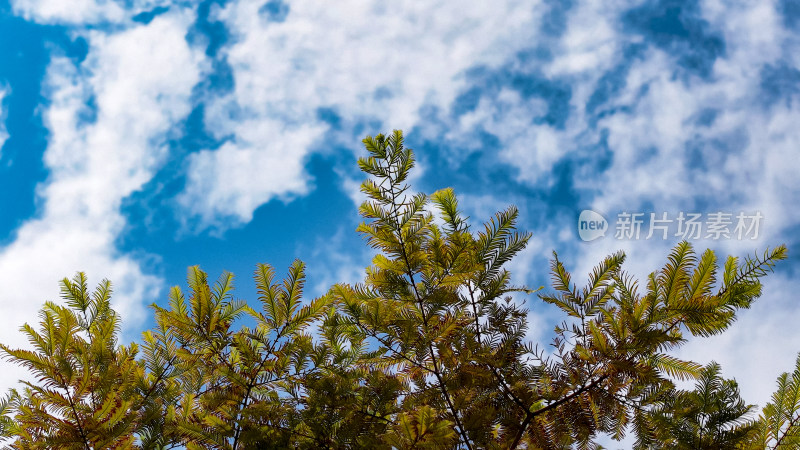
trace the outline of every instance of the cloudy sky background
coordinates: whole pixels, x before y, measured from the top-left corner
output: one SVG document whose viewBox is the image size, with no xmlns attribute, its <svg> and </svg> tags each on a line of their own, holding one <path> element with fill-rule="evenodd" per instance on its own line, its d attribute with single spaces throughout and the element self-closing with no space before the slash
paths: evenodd
<svg viewBox="0 0 800 450">
<path fill-rule="evenodd" d="M 237 273 L 240 297 L 255 298 L 250 275 L 256 262 L 269 262 L 281 271 L 296 257 L 308 262 L 310 295 L 322 294 L 333 282 L 358 280 L 371 255 L 355 231 L 361 176 L 355 164 L 364 136 L 402 128 L 419 161 L 414 187 L 429 192 L 452 185 L 475 224 L 512 202 L 521 209 L 521 227 L 535 233 L 529 248 L 512 265 L 517 282 L 548 286 L 548 260 L 555 249 L 579 281 L 607 253 L 622 249 L 628 253 L 628 269 L 642 277 L 661 266 L 678 237 L 618 241 L 612 234 L 587 244 L 577 237 L 577 216 L 583 208 L 602 211 L 613 225 L 619 212 L 761 213 L 758 239 L 698 239 L 691 243 L 741 257 L 786 242 L 791 256 L 767 280 L 762 299 L 725 335 L 690 343 L 679 354 L 705 363 L 716 359 L 726 377 L 736 377 L 746 400 L 764 406 L 779 374 L 792 368 L 800 343 L 797 272 L 800 268 L 800 4 L 797 0 L 603 1 L 396 2 L 341 0 L 333 6 L 302 0 L 0 0 L 0 342 L 25 345 L 17 327 L 34 320 L 43 301 L 58 298 L 58 280 L 83 269 L 94 283 L 108 277 L 116 287 L 115 305 L 125 318 L 125 339 L 132 340 L 151 323 L 147 304 L 165 302 L 167 287 L 184 282 L 186 266 L 199 264 L 215 278 L 223 269 Z M 531 339 L 546 339 L 561 316 L 531 296 Z M 22 374 L 3 362 L 0 387 L 7 388 Z"/>
</svg>

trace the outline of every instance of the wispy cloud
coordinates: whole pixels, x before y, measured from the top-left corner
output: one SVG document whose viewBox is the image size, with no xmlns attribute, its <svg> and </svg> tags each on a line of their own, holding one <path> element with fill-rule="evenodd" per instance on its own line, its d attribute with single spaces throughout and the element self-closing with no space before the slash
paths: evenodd
<svg viewBox="0 0 800 450">
<path fill-rule="evenodd" d="M 786 2 L 730 2 L 594 1 L 575 3 L 509 1 L 467 5 L 444 1 L 392 3 L 345 0 L 330 8 L 311 1 L 243 0 L 211 5 L 211 22 L 230 36 L 206 56 L 185 41 L 194 15 L 165 0 L 106 1 L 12 0 L 13 12 L 36 22 L 68 24 L 90 41 L 89 56 L 80 64 L 55 56 L 49 70 L 43 111 L 51 139 L 44 160 L 50 176 L 38 189 L 40 213 L 21 227 L 12 243 L 0 250 L 0 281 L 11 287 L 0 295 L 0 310 L 12 324 L 32 320 L 41 301 L 55 293 L 55 280 L 78 269 L 114 279 L 125 320 L 136 319 L 141 302 L 162 286 L 134 259 L 114 246 L 126 224 L 119 204 L 147 183 L 170 156 L 166 138 L 194 107 L 203 110 L 205 132 L 215 141 L 177 163 L 186 184 L 167 207 L 195 233 L 211 228 L 219 232 L 251 222 L 255 210 L 271 200 L 293 201 L 314 189 L 306 164 L 317 152 L 360 151 L 359 138 L 392 128 L 413 129 L 432 153 L 419 155 L 422 164 L 437 157 L 449 167 L 426 166 L 426 180 L 473 165 L 483 173 L 501 174 L 484 185 L 471 178 L 463 204 L 478 221 L 513 200 L 523 212 L 522 228 L 534 228 L 534 243 L 513 266 L 518 282 L 546 281 L 548 250 L 556 248 L 578 280 L 608 253 L 624 248 L 633 272 L 640 276 L 662 265 L 673 241 L 619 241 L 608 238 L 589 244 L 578 243 L 569 209 L 590 208 L 605 212 L 760 211 L 765 218 L 759 241 L 702 241 L 695 244 L 738 255 L 789 239 L 800 221 L 797 148 L 800 143 L 800 34 L 796 31 L 797 13 L 787 12 Z M 767 386 L 793 361 L 798 340 L 780 335 L 797 318 L 787 293 L 792 291 L 788 274 L 769 277 L 764 297 L 726 336 L 688 345 L 685 355 L 722 362 L 726 374 L 737 375 L 747 400 L 764 404 Z M 364 256 L 349 250 L 338 234 L 327 246 L 317 242 L 310 256 L 318 293 L 330 282 L 357 279 Z M 350 172 L 335 168 L 346 193 L 356 201 L 361 198 Z M 159 6 L 170 6 L 146 25 L 132 23 L 132 16 Z M 224 86 L 208 81 L 211 65 L 226 69 Z M 0 342 L 19 342 L 14 330 L 2 330 Z M 757 353 L 758 364 L 745 367 L 742 352 Z M 536 334 L 546 327 L 544 316 L 535 310 Z"/>
<path fill-rule="evenodd" d="M 800 203 L 800 185 L 796 182 L 800 161 L 794 157 L 800 144 L 800 111 L 791 82 L 771 81 L 779 92 L 772 103 L 764 87 L 765 67 L 797 67 L 798 42 L 769 2 L 725 4 L 705 1 L 700 8 L 683 10 L 672 19 L 655 1 L 642 7 L 656 9 L 648 24 L 656 28 L 657 20 L 676 20 L 669 32 L 658 36 L 643 34 L 623 21 L 627 7 L 614 12 L 610 23 L 601 18 L 596 24 L 601 40 L 588 46 L 575 45 L 588 30 L 568 27 L 560 40 L 564 49 L 577 48 L 576 58 L 554 57 L 542 71 L 569 83 L 572 92 L 570 116 L 565 127 L 539 130 L 534 125 L 524 147 L 513 140 L 522 134 L 514 121 L 499 120 L 510 132 L 492 131 L 509 149 L 517 148 L 506 161 L 527 173 L 545 173 L 557 163 L 568 160 L 575 170 L 574 183 L 583 207 L 609 212 L 714 211 L 759 211 L 766 217 L 758 241 L 696 241 L 696 247 L 712 246 L 721 253 L 742 256 L 792 238 L 789 232 L 800 220 L 800 213 L 791 206 Z M 788 275 L 784 272 L 769 276 L 763 299 L 723 337 L 693 342 L 683 353 L 704 362 L 715 359 L 723 364 L 726 376 L 736 376 L 748 401 L 764 404 L 777 374 L 787 369 L 799 348 L 796 337 L 785 336 L 785 330 L 798 318 L 790 304 Z M 575 262 L 575 273 L 584 274 L 605 255 L 620 248 L 627 251 L 632 272 L 640 276 L 661 266 L 674 240 L 641 242 L 607 239 L 589 244 L 579 244 L 573 234 L 572 242 L 561 243 Z M 606 143 L 612 155 L 608 167 L 592 167 L 579 148 L 581 140 Z M 620 75 L 607 98 L 588 108 L 592 95 L 603 87 L 602 74 Z M 724 50 L 700 54 L 683 41 L 695 39 L 697 47 L 718 38 L 714 33 L 724 37 L 713 45 Z M 528 110 L 533 118 L 537 110 L 520 99 L 502 108 L 508 111 Z M 550 142 L 559 142 L 567 151 L 550 159 L 543 159 Z M 489 100 L 483 108 L 490 112 L 510 96 Z M 546 177 L 532 177 L 527 183 L 541 186 Z M 779 76 L 793 77 L 793 70 L 783 70 Z M 644 9 L 636 13 L 649 18 Z M 797 241 L 789 241 L 794 252 Z"/>
<path fill-rule="evenodd" d="M 28 20 L 40 23 L 73 25 L 78 26 L 105 24 L 116 24 L 127 22 L 137 14 L 153 10 L 160 7 L 165 8 L 177 2 L 170 0 L 24 0 L 10 0 L 14 13 Z"/>
<path fill-rule="evenodd" d="M 161 280 L 147 274 L 138 261 L 117 251 L 115 242 L 126 223 L 120 212 L 121 201 L 148 180 L 165 156 L 164 135 L 190 111 L 190 91 L 199 78 L 201 60 L 183 39 L 193 15 L 186 13 L 174 13 L 154 19 L 150 24 L 114 33 L 88 32 L 90 48 L 86 61 L 78 65 L 65 58 L 53 58 L 45 82 L 49 104 L 44 113 L 44 121 L 50 132 L 50 141 L 44 157 L 50 176 L 38 189 L 40 213 L 18 229 L 12 243 L 0 250 L 0 281 L 5 287 L 0 296 L 0 312 L 10 325 L 33 321 L 43 301 L 52 298 L 57 290 L 56 280 L 80 270 L 86 271 L 94 284 L 102 278 L 110 278 L 116 287 L 115 306 L 125 318 L 126 330 L 137 331 L 143 317 L 143 303 L 153 301 L 162 285 Z M 0 341 L 12 345 L 25 345 L 15 327 L 5 327 L 0 332 Z M 20 374 L 4 370 L 0 376 L 0 386 L 8 387 Z M 90 111 L 89 103 L 97 107 Z"/>
<path fill-rule="evenodd" d="M 15 13 L 29 20 L 44 23 L 79 23 L 116 22 L 125 17 L 125 10 L 120 4 L 112 0 L 72 0 L 68 2 L 59 0 L 12 0 L 11 4 Z"/>
<path fill-rule="evenodd" d="M 8 95 L 8 90 L 9 89 L 0 84 L 0 150 L 9 136 L 6 127 L 5 122 L 7 118 L 8 112 L 5 106 L 4 100 Z M 2 157 L 1 153 L 0 157 Z"/>
<path fill-rule="evenodd" d="M 496 65 L 513 55 L 537 33 L 531 25 L 537 9 L 529 2 L 508 2 L 462 5 L 446 2 L 393 4 L 391 8 L 380 2 L 344 1 L 335 8 L 321 8 L 314 1 L 281 2 L 244 1 L 230 3 L 216 14 L 232 34 L 232 42 L 220 55 L 232 69 L 234 84 L 232 92 L 210 101 L 206 108 L 206 128 L 220 137 L 232 137 L 221 149 L 191 155 L 192 174 L 180 202 L 190 214 L 200 219 L 199 227 L 210 226 L 222 229 L 248 221 L 255 208 L 271 199 L 304 193 L 308 187 L 303 168 L 311 148 L 324 148 L 330 143 L 322 139 L 333 125 L 319 116 L 322 109 L 332 107 L 337 115 L 337 128 L 343 131 L 350 146 L 356 136 L 381 131 L 384 126 L 409 129 L 420 120 L 420 108 L 425 104 L 446 108 L 464 83 L 463 72 L 474 65 Z"/>
<path fill-rule="evenodd" d="M 580 242 L 575 233 L 577 214 L 584 207 L 606 212 L 716 212 L 760 211 L 765 217 L 758 240 L 694 241 L 698 251 L 710 246 L 723 255 L 743 256 L 785 242 L 796 252 L 793 231 L 800 220 L 800 211 L 790 206 L 800 203 L 800 185 L 796 182 L 800 161 L 794 157 L 800 144 L 800 106 L 798 40 L 771 3 L 738 2 L 732 5 L 707 2 L 675 9 L 657 1 L 629 3 L 584 2 L 563 13 L 563 24 L 544 37 L 548 51 L 533 46 L 528 60 L 513 58 L 496 68 L 474 72 L 475 87 L 464 89 L 448 114 L 437 114 L 438 123 L 422 125 L 427 134 L 443 136 L 456 167 L 466 160 L 464 154 L 498 151 L 499 158 L 485 157 L 493 165 L 478 170 L 495 170 L 499 166 L 511 166 L 521 189 L 546 197 L 566 173 L 573 197 L 564 200 L 570 203 L 542 205 L 545 215 L 532 222 L 541 254 L 525 256 L 515 268 L 524 279 L 546 281 L 546 250 L 556 248 L 577 281 L 583 279 L 592 266 L 614 251 L 624 250 L 628 256 L 628 269 L 640 279 L 663 265 L 675 240 L 622 241 L 609 237 L 588 244 Z M 724 335 L 713 339 L 692 341 L 682 354 L 704 363 L 714 359 L 723 364 L 726 376 L 736 376 L 748 401 L 764 405 L 776 376 L 789 368 L 799 348 L 795 337 L 784 336 L 789 324 L 799 319 L 790 305 L 790 275 L 782 270 L 768 277 L 763 298 Z M 535 318 L 546 327 L 551 322 L 547 308 L 540 308 Z M 575 209 L 573 218 L 562 215 L 564 207 Z M 770 351 L 758 350 L 769 342 Z M 758 353 L 756 365 L 749 356 Z M 533 199 L 527 206 L 541 206 Z"/>
</svg>

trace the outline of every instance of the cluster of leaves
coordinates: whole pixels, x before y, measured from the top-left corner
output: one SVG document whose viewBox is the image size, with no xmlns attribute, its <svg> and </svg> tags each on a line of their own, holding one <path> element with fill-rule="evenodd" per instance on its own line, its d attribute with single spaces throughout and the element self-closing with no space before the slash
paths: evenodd
<svg viewBox="0 0 800 450">
<path fill-rule="evenodd" d="M 7 358 L 30 369 L 36 377 L 0 403 L 0 429 L 16 448 L 429 448 L 594 448 L 597 433 L 609 433 L 619 438 L 632 429 L 643 448 L 660 440 L 717 427 L 725 433 L 788 440 L 795 432 L 800 381 L 785 379 L 783 394 L 756 425 L 736 422 L 749 409 L 739 401 L 735 386 L 719 380 L 719 369 L 677 359 L 669 354 L 690 336 L 710 336 L 728 329 L 740 308 L 748 308 L 761 292 L 760 280 L 785 254 L 784 246 L 743 261 L 728 257 L 720 276 L 714 252 L 706 251 L 698 259 L 687 242 L 675 247 L 665 267 L 648 278 L 644 292 L 622 269 L 624 254 L 609 255 L 589 276 L 588 286 L 578 289 L 556 254 L 552 266 L 554 293 L 540 297 L 564 311 L 568 319 L 558 327 L 550 356 L 525 339 L 527 311 L 513 296 L 531 291 L 513 284 L 505 265 L 525 247 L 531 235 L 516 231 L 517 210 L 513 206 L 497 214 L 474 233 L 450 188 L 431 194 L 411 193 L 406 182 L 414 165 L 413 151 L 404 147 L 401 131 L 364 139 L 369 156 L 358 161 L 370 178 L 361 186 L 368 199 L 359 210 L 366 220 L 358 229 L 377 253 L 361 284 L 335 284 L 326 295 L 309 301 L 303 298 L 304 266 L 295 261 L 284 280 L 276 280 L 272 267 L 259 264 L 254 276 L 258 291 L 259 308 L 233 297 L 233 275 L 225 273 L 212 285 L 200 268 L 189 268 L 187 294 L 173 287 L 166 308 L 155 306 L 156 327 L 144 333 L 141 346 L 117 344 L 119 319 L 110 306 L 110 287 L 106 281 L 90 294 L 83 274 L 62 282 L 66 306 L 46 304 L 39 331 L 23 326 L 34 350 L 16 350 L 0 345 Z M 675 395 L 674 378 L 700 377 L 699 387 L 732 402 L 733 408 L 713 412 L 688 393 Z M 696 427 L 688 430 L 668 424 L 694 417 Z M 703 431 L 698 442 L 715 438 Z M 747 428 L 727 430 L 730 422 Z"/>
<path fill-rule="evenodd" d="M 73 281 L 66 279 L 62 281 L 62 294 L 66 307 L 48 301 L 40 313 L 41 333 L 26 324 L 22 328 L 34 350 L 13 350 L 0 343 L 0 348 L 11 360 L 24 366 L 36 376 L 38 383 L 26 382 L 23 393 L 12 392 L 0 405 L 0 410 L 7 414 L 13 412 L 13 418 L 6 417 L 1 430 L 7 435 L 18 436 L 18 442 L 24 446 L 37 446 L 41 448 L 72 448 L 75 443 L 91 443 L 92 448 L 130 447 L 135 439 L 131 432 L 136 423 L 135 412 L 140 410 L 143 398 L 138 394 L 136 384 L 142 374 L 136 359 L 137 345 L 124 346 L 118 345 L 117 338 L 120 322 L 119 317 L 110 306 L 111 286 L 106 279 L 92 292 L 88 290 L 85 276 L 79 273 Z"/>
<path fill-rule="evenodd" d="M 747 448 L 759 448 L 756 444 L 758 424 L 752 420 L 750 416 L 754 408 L 741 398 L 736 381 L 721 378 L 721 367 L 715 363 L 711 363 L 702 369 L 693 391 L 675 390 L 664 396 L 662 403 L 647 412 L 652 433 L 644 443 L 642 438 L 636 447 L 643 449 L 655 446 L 666 449 L 708 449 L 731 450 Z"/>
<path fill-rule="evenodd" d="M 712 363 L 704 367 L 696 381 L 695 389 L 691 391 L 673 389 L 665 392 L 660 401 L 644 412 L 648 422 L 649 430 L 645 437 L 640 434 L 636 449 L 655 448 L 671 449 L 760 450 L 767 449 L 771 450 L 794 449 L 800 447 L 800 354 L 794 371 L 780 375 L 777 381 L 777 389 L 759 416 L 755 418 L 755 406 L 746 404 L 741 397 L 735 380 L 722 379 L 720 365 Z"/>
<path fill-rule="evenodd" d="M 721 333 L 733 323 L 737 309 L 748 308 L 761 292 L 760 278 L 773 268 L 774 261 L 785 258 L 784 246 L 765 253 L 763 257 L 750 258 L 741 263 L 734 257 L 729 257 L 724 266 L 720 289 L 713 293 L 717 278 L 717 264 L 714 252 L 707 249 L 698 260 L 688 242 L 682 242 L 674 248 L 665 267 L 649 275 L 645 293 L 639 294 L 637 282 L 620 269 L 625 255 L 611 255 L 590 274 L 588 285 L 580 290 L 571 284 L 571 278 L 556 255 L 552 265 L 553 281 L 557 294 L 542 296 L 543 300 L 556 305 L 574 320 L 557 328 L 555 361 L 542 357 L 542 367 L 546 368 L 557 401 L 579 394 L 590 406 L 576 402 L 551 414 L 552 425 L 545 429 L 556 435 L 568 435 L 575 441 L 587 446 L 596 432 L 606 432 L 620 439 L 628 428 L 634 429 L 639 445 L 649 448 L 659 443 L 659 439 L 653 437 L 650 411 L 662 405 L 664 398 L 674 392 L 673 378 L 683 379 L 696 378 L 702 374 L 700 364 L 675 358 L 668 353 L 686 342 L 687 336 L 704 337 Z M 586 420 L 576 427 L 577 417 Z"/>
<path fill-rule="evenodd" d="M 757 433 L 757 441 L 753 448 L 784 449 L 800 448 L 800 355 L 798 355 L 794 371 L 790 373 L 784 373 L 778 377 L 777 388 L 772 397 L 772 401 L 766 405 L 756 423 Z"/>
</svg>

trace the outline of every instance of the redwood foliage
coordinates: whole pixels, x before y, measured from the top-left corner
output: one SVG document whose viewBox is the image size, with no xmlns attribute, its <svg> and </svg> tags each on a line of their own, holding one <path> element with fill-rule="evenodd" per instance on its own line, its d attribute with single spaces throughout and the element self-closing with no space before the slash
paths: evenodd
<svg viewBox="0 0 800 450">
<path fill-rule="evenodd" d="M 577 286 L 556 253 L 551 264 L 553 291 L 539 296 L 565 313 L 549 354 L 527 339 L 526 287 L 513 285 L 506 265 L 525 247 L 532 235 L 516 231 L 517 208 L 508 207 L 474 230 L 460 210 L 454 191 L 447 188 L 429 195 L 412 192 L 407 182 L 414 165 L 414 153 L 404 146 L 401 131 L 364 139 L 368 156 L 359 160 L 360 169 L 370 177 L 361 186 L 368 199 L 359 210 L 365 221 L 357 229 L 377 252 L 361 283 L 333 285 L 327 294 L 311 300 L 304 296 L 304 264 L 297 260 L 280 280 L 270 265 L 257 265 L 254 276 L 259 298 L 253 304 L 233 298 L 234 276 L 226 272 L 213 283 L 198 267 L 189 268 L 186 289 L 172 288 L 166 306 L 153 306 L 156 325 L 145 333 L 139 346 L 118 344 L 119 317 L 110 306 L 111 287 L 106 280 L 90 292 L 83 273 L 62 282 L 63 304 L 46 303 L 38 329 L 24 325 L 31 349 L 0 347 L 7 360 L 29 369 L 35 377 L 0 403 L 0 430 L 14 448 L 315 448 L 598 448 L 592 441 L 602 432 L 621 438 L 631 431 L 644 447 L 677 435 L 693 440 L 670 420 L 684 420 L 706 407 L 691 393 L 676 395 L 674 379 L 700 378 L 700 388 L 731 401 L 715 403 L 715 410 L 751 439 L 759 432 L 766 442 L 796 440 L 799 381 L 784 375 L 778 395 L 759 421 L 746 422 L 747 409 L 732 386 L 721 381 L 718 367 L 678 359 L 670 353 L 692 336 L 700 338 L 723 332 L 761 293 L 760 280 L 787 251 L 781 246 L 744 261 L 730 256 L 721 268 L 710 249 L 698 256 L 687 241 L 675 246 L 663 268 L 652 273 L 641 285 L 623 270 L 624 254 L 609 255 L 593 270 L 584 286 Z M 735 435 L 726 422 L 720 418 L 719 435 Z"/>
</svg>

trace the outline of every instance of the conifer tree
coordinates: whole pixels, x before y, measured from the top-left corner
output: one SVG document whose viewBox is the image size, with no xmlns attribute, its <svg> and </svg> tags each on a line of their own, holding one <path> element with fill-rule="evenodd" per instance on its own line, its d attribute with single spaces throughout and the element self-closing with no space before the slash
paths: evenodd
<svg viewBox="0 0 800 450">
<path fill-rule="evenodd" d="M 423 406 L 430 407 L 439 420 L 451 422 L 460 447 L 515 448 L 524 443 L 527 447 L 560 448 L 574 444 L 587 448 L 598 431 L 622 437 L 629 424 L 637 434 L 645 434 L 643 411 L 660 393 L 675 387 L 669 377 L 696 377 L 701 365 L 678 359 L 666 352 L 686 342 L 685 334 L 702 337 L 720 333 L 731 325 L 739 308 L 748 308 L 761 291 L 760 280 L 787 251 L 783 246 L 743 261 L 731 256 L 724 265 L 720 288 L 714 293 L 718 268 L 715 254 L 708 249 L 698 260 L 687 241 L 675 247 L 665 267 L 649 276 L 645 291 L 640 295 L 637 283 L 622 270 L 624 254 L 611 255 L 595 268 L 586 287 L 578 290 L 555 253 L 552 266 L 554 293 L 540 298 L 561 308 L 570 319 L 556 329 L 555 355 L 548 357 L 524 340 L 526 311 L 508 296 L 526 289 L 512 286 L 503 265 L 525 246 L 531 235 L 515 232 L 516 209 L 512 207 L 496 215 L 477 233 L 472 233 L 451 189 L 431 195 L 411 194 L 406 181 L 414 162 L 413 153 L 404 147 L 402 132 L 396 131 L 388 137 L 381 135 L 363 140 L 370 157 L 358 161 L 363 171 L 372 176 L 361 187 L 370 199 L 361 206 L 361 213 L 368 221 L 358 228 L 378 251 L 364 283 L 353 287 L 340 285 L 331 290 L 348 324 L 378 347 L 371 364 L 404 377 L 401 409 L 417 411 Z M 428 207 L 431 202 L 444 225 L 438 225 Z"/>
<path fill-rule="evenodd" d="M 299 419 L 297 397 L 304 376 L 314 369 L 314 345 L 307 329 L 325 314 L 326 298 L 322 297 L 303 305 L 304 265 L 296 260 L 284 280 L 276 282 L 273 269 L 267 265 L 258 265 L 254 277 L 258 291 L 259 310 L 233 297 L 233 274 L 225 273 L 210 287 L 206 274 L 196 267 L 189 268 L 188 282 L 190 293 L 188 301 L 178 287 L 171 289 L 168 308 L 156 307 L 157 333 L 145 332 L 144 362 L 148 370 L 147 388 L 163 391 L 171 401 L 159 405 L 152 418 L 164 417 L 147 434 L 156 448 L 168 442 L 157 441 L 166 437 L 194 448 L 238 449 L 243 448 L 286 448 L 291 440 L 291 434 Z M 236 320 L 246 313 L 255 323 L 254 327 L 242 326 L 234 329 Z"/>
<path fill-rule="evenodd" d="M 680 347 L 686 340 L 686 334 L 699 338 L 721 333 L 733 323 L 737 309 L 748 308 L 761 292 L 760 278 L 773 268 L 775 261 L 785 258 L 786 249 L 782 246 L 742 262 L 730 256 L 724 265 L 720 289 L 714 292 L 717 275 L 716 255 L 707 249 L 700 258 L 696 257 L 690 244 L 683 242 L 674 248 L 664 268 L 649 275 L 645 291 L 640 294 L 637 283 L 620 268 L 625 255 L 611 255 L 590 274 L 588 284 L 582 289 L 576 288 L 556 256 L 552 265 L 553 283 L 558 294 L 541 297 L 546 301 L 557 305 L 573 320 L 556 329 L 556 357 L 542 360 L 548 391 L 558 393 L 549 403 L 561 406 L 542 419 L 548 420 L 536 442 L 566 434 L 583 446 L 598 430 L 621 438 L 629 425 L 640 439 L 648 437 L 648 422 L 645 412 L 675 385 L 670 378 L 693 378 L 700 375 L 701 366 L 693 362 L 679 360 L 666 351 Z"/>
<path fill-rule="evenodd" d="M 66 306 L 47 301 L 40 313 L 40 331 L 26 324 L 21 328 L 34 350 L 14 350 L 0 343 L 0 348 L 10 360 L 28 369 L 35 376 L 35 381 L 23 381 L 24 389 L 19 392 L 13 390 L 0 406 L 4 413 L 14 415 L 5 421 L 2 427 L 3 435 L 17 437 L 16 448 L 53 448 L 74 449 L 123 448 L 132 446 L 139 421 L 138 412 L 141 399 L 137 392 L 137 379 L 142 373 L 135 359 L 137 352 L 136 344 L 124 346 L 118 344 L 120 318 L 110 306 L 111 286 L 107 280 L 103 281 L 90 293 L 85 275 L 79 272 L 73 280 L 65 279 L 61 281 L 61 294 Z"/>
<path fill-rule="evenodd" d="M 651 436 L 641 436 L 636 448 L 686 449 L 733 450 L 746 448 L 754 443 L 757 437 L 757 424 L 751 416 L 755 406 L 746 404 L 740 395 L 737 382 L 721 378 L 721 367 L 715 363 L 710 363 L 702 369 L 695 385 L 695 389 L 690 391 L 676 389 L 666 392 L 660 404 L 648 412 L 647 417 L 651 424 L 653 432 Z"/>
<path fill-rule="evenodd" d="M 800 447 L 800 354 L 792 373 L 783 373 L 778 377 L 776 390 L 757 418 L 752 417 L 755 406 L 746 404 L 740 396 L 736 381 L 721 378 L 721 367 L 714 362 L 703 368 L 693 390 L 689 391 L 675 389 L 664 392 L 660 399 L 645 413 L 650 431 L 640 436 L 635 448 L 694 449 L 708 449 L 769 450 L 794 449 Z"/>
<path fill-rule="evenodd" d="M 764 407 L 757 423 L 758 431 L 758 441 L 750 448 L 754 449 L 786 450 L 800 448 L 800 355 L 798 355 L 793 373 L 782 373 L 777 380 L 777 390 L 773 393 L 771 401 Z"/>
<path fill-rule="evenodd" d="M 664 267 L 648 276 L 643 290 L 623 269 L 624 254 L 610 255 L 592 271 L 584 288 L 576 286 L 555 252 L 551 266 L 553 290 L 539 298 L 558 307 L 567 317 L 556 331 L 551 355 L 526 339 L 528 288 L 512 284 L 506 264 L 525 247 L 532 235 L 516 231 L 518 209 L 510 206 L 473 231 L 451 188 L 428 194 L 412 192 L 407 180 L 414 166 L 414 153 L 404 146 L 402 132 L 365 138 L 367 157 L 359 159 L 359 167 L 370 177 L 361 186 L 369 199 L 359 209 L 365 220 L 357 229 L 377 252 L 361 283 L 333 285 L 327 294 L 312 300 L 303 297 L 304 265 L 297 260 L 283 280 L 276 280 L 272 267 L 258 264 L 254 277 L 258 292 L 258 307 L 233 297 L 233 275 L 225 273 L 213 285 L 198 267 L 189 268 L 186 292 L 173 287 L 166 306 L 154 306 L 156 325 L 143 336 L 141 348 L 117 343 L 119 318 L 109 306 L 110 285 L 105 281 L 90 295 L 83 274 L 62 283 L 65 305 L 45 304 L 39 331 L 23 326 L 34 350 L 18 350 L 0 346 L 7 359 L 31 370 L 37 378 L 0 402 L 0 434 L 12 438 L 15 448 L 188 448 L 231 449 L 254 448 L 544 448 L 594 448 L 593 439 L 600 431 L 619 437 L 632 430 L 643 444 L 655 440 L 652 413 L 675 388 L 672 379 L 704 376 L 702 366 L 670 355 L 691 336 L 700 338 L 724 332 L 734 321 L 737 310 L 749 307 L 761 293 L 760 279 L 786 254 L 783 246 L 745 260 L 729 257 L 720 271 L 714 252 L 707 250 L 698 258 L 687 241 L 675 246 Z M 780 411 L 767 417 L 787 416 Z"/>
</svg>

